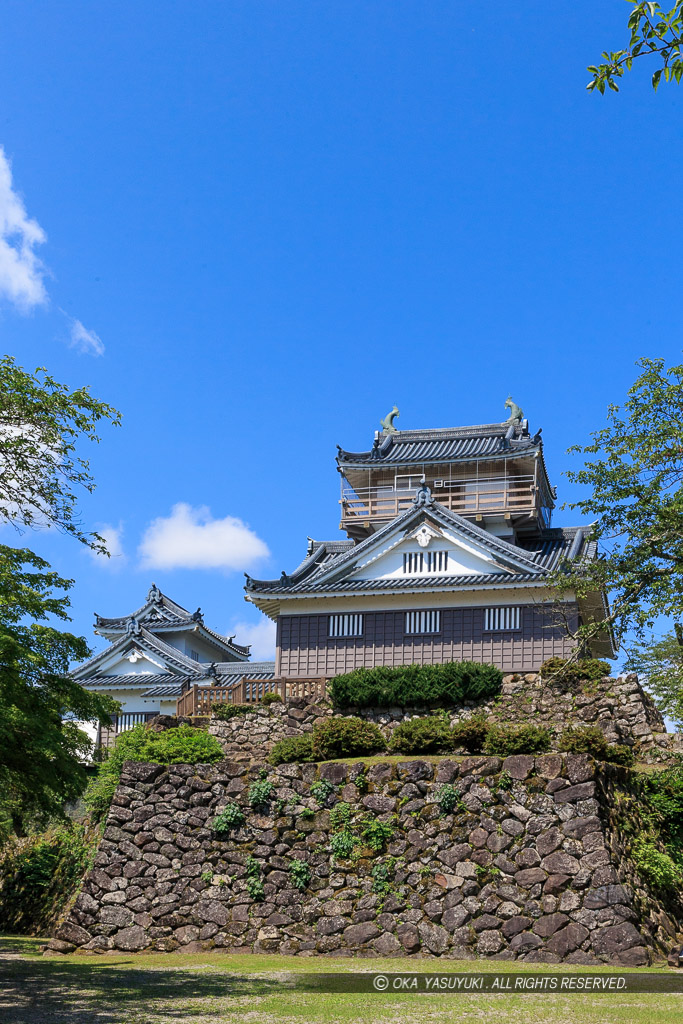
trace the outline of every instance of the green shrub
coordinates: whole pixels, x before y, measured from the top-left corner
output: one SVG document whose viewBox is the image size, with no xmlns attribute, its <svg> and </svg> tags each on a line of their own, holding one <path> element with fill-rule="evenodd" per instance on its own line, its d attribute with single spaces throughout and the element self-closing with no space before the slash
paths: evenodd
<svg viewBox="0 0 683 1024">
<path fill-rule="evenodd" d="M 546 679 L 553 677 L 560 683 L 574 685 L 584 682 L 598 682 L 611 676 L 611 666 L 605 661 L 594 658 L 588 658 L 572 661 L 556 657 L 550 659 L 543 663 L 540 669 L 541 678 Z"/>
<path fill-rule="evenodd" d="M 106 816 L 122 770 L 123 764 L 128 761 L 163 764 L 183 764 L 212 763 L 222 759 L 224 755 L 218 740 L 204 730 L 186 725 L 160 732 L 149 731 L 144 724 L 140 724 L 118 736 L 108 758 L 100 765 L 97 777 L 89 785 L 85 795 L 85 801 L 95 822 L 102 820 Z"/>
<path fill-rule="evenodd" d="M 466 700 L 477 700 L 493 696 L 500 691 L 503 674 L 496 666 L 462 662 L 452 662 L 438 665 L 383 666 L 371 669 L 362 668 L 334 678 L 330 684 L 330 694 L 335 707 L 411 707 L 434 704 L 443 705 L 454 705 Z"/>
<path fill-rule="evenodd" d="M 312 738 L 313 755 L 316 761 L 324 761 L 336 758 L 369 755 L 385 749 L 385 741 L 379 728 L 376 724 L 356 718 L 329 718 L 314 726 Z"/>
<path fill-rule="evenodd" d="M 248 704 L 221 703 L 212 704 L 212 713 L 213 717 L 219 720 L 229 720 L 236 717 L 242 717 L 255 711 L 255 706 Z"/>
<path fill-rule="evenodd" d="M 550 749 L 552 734 L 549 730 L 543 727 L 531 725 L 523 725 L 516 727 L 495 725 L 490 727 L 484 745 L 484 750 L 487 754 L 505 757 L 516 754 L 524 754 L 543 753 Z"/>
<path fill-rule="evenodd" d="M 280 694 L 274 691 L 265 693 L 261 699 L 261 704 L 265 706 L 269 706 L 275 703 L 282 703 L 282 698 Z"/>
<path fill-rule="evenodd" d="M 311 877 L 311 870 L 308 863 L 299 859 L 293 858 L 290 864 L 290 876 L 292 880 L 292 884 L 298 889 L 302 891 L 308 887 Z"/>
<path fill-rule="evenodd" d="M 634 765 L 636 761 L 636 757 L 632 748 L 624 744 L 612 744 L 608 746 L 607 756 L 605 760 L 612 763 L 626 767 L 630 767 Z"/>
<path fill-rule="evenodd" d="M 239 827 L 244 823 L 245 819 L 244 814 L 240 806 L 233 802 L 229 802 L 225 806 L 216 816 L 213 823 L 213 830 L 218 833 L 227 832 L 234 828 Z"/>
<path fill-rule="evenodd" d="M 635 757 L 633 751 L 626 745 L 610 745 L 598 726 L 569 726 L 562 732 L 559 742 L 559 750 L 570 753 L 586 753 L 598 760 L 628 766 L 635 764 Z"/>
<path fill-rule="evenodd" d="M 389 744 L 390 753 L 421 754 L 437 753 L 449 749 L 451 745 L 451 733 L 449 727 L 441 718 L 435 717 L 415 719 L 402 722 L 393 732 Z"/>
<path fill-rule="evenodd" d="M 311 734 L 307 734 L 299 737 L 287 737 L 275 743 L 268 757 L 269 762 L 274 765 L 286 763 L 306 763 L 314 761 Z"/>
<path fill-rule="evenodd" d="M 641 836 L 636 839 L 632 849 L 632 856 L 639 873 L 656 888 L 676 892 L 683 886 L 683 871 L 670 855 L 659 850 L 653 841 L 648 836 Z"/>
<path fill-rule="evenodd" d="M 0 931 L 9 933 L 39 935 L 49 933 L 66 906 L 79 890 L 84 875 L 91 865 L 100 836 L 98 829 L 70 822 L 66 822 L 49 828 L 44 832 L 19 839 L 12 836 L 3 848 L 0 860 Z"/>
<path fill-rule="evenodd" d="M 391 891 L 391 883 L 393 876 L 393 863 L 376 863 L 372 869 L 371 874 L 373 881 L 372 888 L 372 892 L 377 895 L 384 897 L 388 895 Z"/>
<path fill-rule="evenodd" d="M 481 716 L 472 716 L 472 717 L 456 722 L 451 731 L 452 742 L 455 747 L 462 747 L 471 753 L 481 753 L 490 727 L 488 722 Z"/>
</svg>

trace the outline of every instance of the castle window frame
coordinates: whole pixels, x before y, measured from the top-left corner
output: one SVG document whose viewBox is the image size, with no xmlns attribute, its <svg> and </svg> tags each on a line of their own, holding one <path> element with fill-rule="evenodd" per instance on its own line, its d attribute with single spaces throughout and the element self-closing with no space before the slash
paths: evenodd
<svg viewBox="0 0 683 1024">
<path fill-rule="evenodd" d="M 404 626 L 404 631 L 406 635 L 435 635 L 441 633 L 441 609 L 433 609 L 431 610 L 422 610 L 408 611 L 405 613 Z"/>
<path fill-rule="evenodd" d="M 449 551 L 445 549 L 414 552 L 409 551 L 403 553 L 403 574 L 408 575 L 415 575 L 423 573 L 448 574 Z"/>
<path fill-rule="evenodd" d="M 522 628 L 521 606 L 493 606 L 484 608 L 483 625 L 483 632 L 488 633 L 513 632 L 519 632 Z"/>
<path fill-rule="evenodd" d="M 337 613 L 328 615 L 328 637 L 335 639 L 344 639 L 363 636 L 364 632 L 364 615 L 361 613 Z"/>
</svg>

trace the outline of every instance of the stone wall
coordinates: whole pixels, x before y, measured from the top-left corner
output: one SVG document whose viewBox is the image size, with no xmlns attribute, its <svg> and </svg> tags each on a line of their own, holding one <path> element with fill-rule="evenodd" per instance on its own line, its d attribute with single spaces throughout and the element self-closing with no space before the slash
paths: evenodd
<svg viewBox="0 0 683 1024">
<path fill-rule="evenodd" d="M 665 751 L 671 738 L 666 736 L 664 722 L 649 696 L 641 688 L 635 675 L 603 680 L 568 688 L 545 681 L 537 674 L 505 676 L 501 694 L 495 699 L 477 704 L 470 702 L 450 712 L 451 723 L 479 711 L 492 721 L 518 723 L 531 722 L 551 727 L 560 732 L 568 723 L 597 725 L 603 730 L 608 741 L 633 745 L 638 742 L 643 751 L 654 749 Z M 317 720 L 335 714 L 330 704 L 309 702 L 304 699 L 291 698 L 285 703 L 256 708 L 249 714 L 223 722 L 211 721 L 210 731 L 220 739 L 227 756 L 263 760 L 277 740 L 311 731 Z M 398 724 L 407 718 L 434 713 L 429 709 L 390 708 L 386 709 L 349 709 L 348 714 L 354 713 L 377 722 L 387 738 Z"/>
<path fill-rule="evenodd" d="M 125 764 L 93 867 L 74 906 L 49 946 L 54 953 L 152 950 L 189 952 L 210 949 L 334 956 L 423 955 L 470 958 L 476 955 L 540 962 L 644 964 L 666 953 L 681 935 L 681 907 L 665 907 L 642 883 L 631 863 L 618 820 L 620 793 L 637 792 L 636 775 L 623 769 L 596 765 L 585 755 L 550 756 L 432 758 L 363 764 L 285 765 L 267 770 L 273 789 L 264 808 L 250 807 L 249 788 L 260 776 L 259 767 L 243 759 L 202 766 Z M 370 821 L 386 824 L 392 833 L 378 852 L 361 841 L 355 858 L 335 860 L 330 851 L 331 809 L 342 800 L 349 806 L 353 833 L 360 837 Z M 229 802 L 241 806 L 246 821 L 226 834 L 214 831 L 214 818 Z M 257 862 L 264 896 L 260 903 L 247 892 L 248 867 Z M 295 887 L 292 863 L 306 862 L 311 874 L 303 889 Z M 453 788 L 458 804 L 445 814 L 439 802 L 445 785 Z M 313 783 L 328 780 L 327 796 Z M 637 808 L 629 819 L 637 824 Z"/>
</svg>

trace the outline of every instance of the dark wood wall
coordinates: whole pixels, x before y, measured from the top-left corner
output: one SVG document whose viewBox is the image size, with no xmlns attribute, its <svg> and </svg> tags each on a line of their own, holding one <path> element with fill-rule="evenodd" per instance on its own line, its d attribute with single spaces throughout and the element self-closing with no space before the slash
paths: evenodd
<svg viewBox="0 0 683 1024">
<path fill-rule="evenodd" d="M 405 611 L 364 612 L 364 636 L 351 638 L 332 638 L 328 636 L 328 614 L 286 615 L 280 617 L 277 624 L 277 671 L 279 675 L 291 677 L 331 677 L 357 668 L 417 663 L 430 664 L 465 660 L 496 665 L 506 672 L 535 671 L 548 657 L 568 657 L 573 647 L 565 627 L 551 611 L 533 605 L 521 606 L 521 630 L 484 633 L 484 608 L 441 608 L 441 632 L 434 635 L 406 635 L 405 630 Z M 567 604 L 564 609 L 571 629 L 576 627 L 578 611 L 576 606 Z"/>
</svg>

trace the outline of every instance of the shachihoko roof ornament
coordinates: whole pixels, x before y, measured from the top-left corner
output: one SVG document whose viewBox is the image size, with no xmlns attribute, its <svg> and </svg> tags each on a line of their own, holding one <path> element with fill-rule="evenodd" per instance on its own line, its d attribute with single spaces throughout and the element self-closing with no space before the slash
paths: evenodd
<svg viewBox="0 0 683 1024">
<path fill-rule="evenodd" d="M 508 396 L 504 406 L 510 410 L 510 414 L 507 423 L 521 423 L 523 416 L 523 409 L 515 403 L 511 396 Z"/>
<path fill-rule="evenodd" d="M 392 410 L 387 416 L 380 420 L 380 425 L 382 429 L 382 433 L 385 435 L 398 433 L 397 428 L 394 427 L 393 422 L 396 417 L 400 416 L 400 412 L 395 404 Z"/>
</svg>

